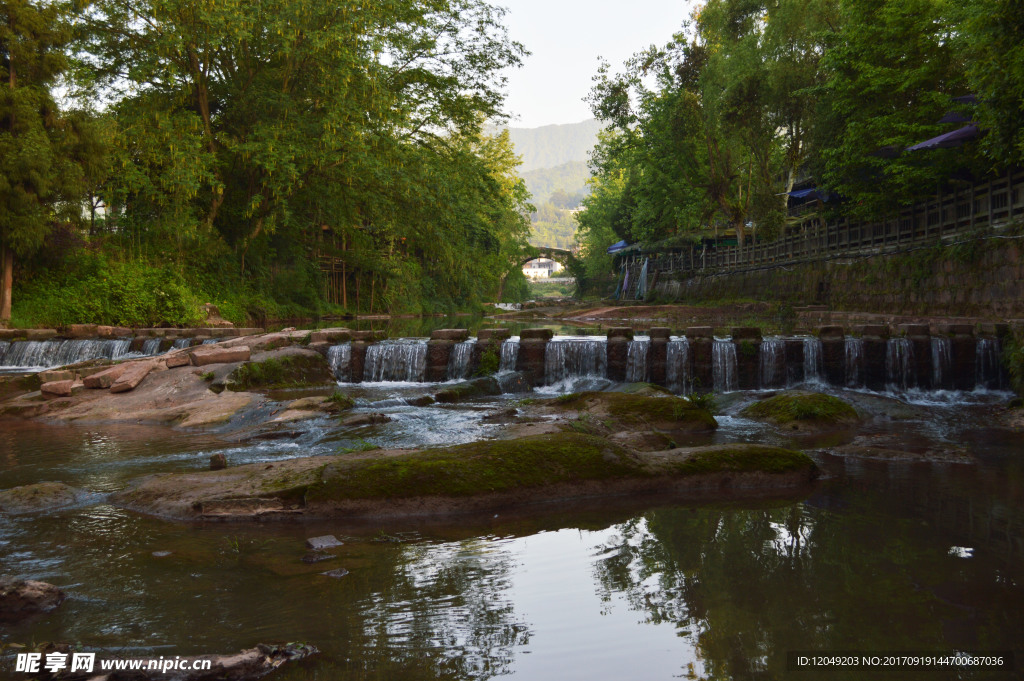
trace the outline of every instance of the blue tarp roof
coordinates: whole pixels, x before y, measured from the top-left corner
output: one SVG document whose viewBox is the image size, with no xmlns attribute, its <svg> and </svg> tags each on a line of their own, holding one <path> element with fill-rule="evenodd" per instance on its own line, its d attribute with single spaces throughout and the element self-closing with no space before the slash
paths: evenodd
<svg viewBox="0 0 1024 681">
<path fill-rule="evenodd" d="M 789 192 L 789 198 L 800 199 L 829 201 L 831 197 L 827 192 L 821 191 L 815 187 Z"/>
<path fill-rule="evenodd" d="M 913 151 L 942 148 L 948 148 L 962 145 L 962 144 L 979 136 L 979 130 L 976 125 L 971 124 L 954 131 L 938 136 L 907 148 L 907 151 Z"/>
<path fill-rule="evenodd" d="M 629 246 L 625 239 L 614 244 L 607 249 L 607 254 L 612 254 L 617 252 L 623 250 Z"/>
</svg>

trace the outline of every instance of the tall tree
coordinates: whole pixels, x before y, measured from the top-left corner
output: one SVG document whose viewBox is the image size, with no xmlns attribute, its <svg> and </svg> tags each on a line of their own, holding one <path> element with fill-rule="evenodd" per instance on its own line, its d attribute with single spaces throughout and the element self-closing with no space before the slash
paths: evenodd
<svg viewBox="0 0 1024 681">
<path fill-rule="evenodd" d="M 73 187 L 80 175 L 73 156 L 67 153 L 80 129 L 77 121 L 62 117 L 50 91 L 68 65 L 65 50 L 70 40 L 69 6 L 59 2 L 33 2 L 29 0 L 8 0 L 0 4 L 0 67 L 5 71 L 6 81 L 0 89 L 0 262 L 4 270 L 0 283 L 0 324 L 10 321 L 15 256 L 26 256 L 42 245 L 60 209 L 74 209 Z M 63 199 L 71 199 L 62 206 Z"/>
</svg>

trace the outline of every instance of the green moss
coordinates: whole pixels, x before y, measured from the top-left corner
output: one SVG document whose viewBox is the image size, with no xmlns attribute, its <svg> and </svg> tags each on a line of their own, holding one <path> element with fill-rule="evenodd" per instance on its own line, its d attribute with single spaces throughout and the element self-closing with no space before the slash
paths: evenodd
<svg viewBox="0 0 1024 681">
<path fill-rule="evenodd" d="M 803 453 L 775 447 L 754 445 L 727 446 L 705 448 L 670 466 L 676 474 L 689 475 L 729 472 L 762 472 L 776 474 L 802 470 L 815 466 L 812 460 Z"/>
<path fill-rule="evenodd" d="M 497 373 L 500 367 L 500 343 L 498 344 L 490 344 L 480 355 L 479 363 L 475 373 L 478 376 L 488 376 Z"/>
<path fill-rule="evenodd" d="M 748 340 L 742 340 L 738 345 L 738 352 L 740 356 L 749 358 L 758 356 L 759 351 L 759 346 L 754 341 Z"/>
<path fill-rule="evenodd" d="M 327 362 L 320 354 L 292 354 L 276 358 L 271 358 L 258 362 L 247 362 L 233 371 L 226 382 L 229 388 L 234 391 L 263 390 L 302 387 L 332 383 L 334 380 Z"/>
<path fill-rule="evenodd" d="M 592 435 L 565 432 L 508 440 L 479 442 L 376 460 L 344 461 L 330 464 L 323 469 L 322 484 L 313 486 L 307 496 L 307 501 L 377 498 L 405 498 L 419 496 L 445 496 L 460 497 L 489 492 L 499 492 L 567 482 L 650 475 L 647 469 L 620 447 Z"/>
<path fill-rule="evenodd" d="M 209 371 L 201 374 L 200 377 L 203 381 L 209 382 L 214 380 L 215 376 L 214 372 Z"/>
<path fill-rule="evenodd" d="M 442 403 L 451 403 L 475 397 L 501 394 L 501 387 L 495 378 L 487 376 L 458 384 L 440 391 L 434 395 L 436 401 Z"/>
<path fill-rule="evenodd" d="M 744 409 L 742 414 L 754 418 L 767 419 L 779 424 L 795 422 L 810 422 L 820 424 L 838 424 L 859 421 L 859 416 L 852 406 L 840 399 L 819 393 L 784 393 L 758 402 Z"/>
<path fill-rule="evenodd" d="M 603 409 L 619 423 L 633 425 L 657 424 L 674 428 L 686 428 L 692 430 L 714 430 L 717 426 L 717 422 L 708 410 L 694 405 L 691 401 L 673 396 L 656 397 L 643 395 L 614 392 L 585 392 L 560 396 L 554 403 L 561 407 L 579 409 Z"/>
<path fill-rule="evenodd" d="M 326 399 L 337 411 L 346 411 L 356 407 L 356 402 L 352 397 L 340 392 L 335 392 Z"/>
</svg>

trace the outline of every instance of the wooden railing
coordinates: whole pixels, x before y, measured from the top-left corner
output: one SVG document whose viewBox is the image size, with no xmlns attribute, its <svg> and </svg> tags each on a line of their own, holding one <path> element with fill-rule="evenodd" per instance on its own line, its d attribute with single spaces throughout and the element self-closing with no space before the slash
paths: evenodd
<svg viewBox="0 0 1024 681">
<path fill-rule="evenodd" d="M 667 252 L 639 253 L 628 255 L 624 265 L 633 268 L 649 258 L 649 272 L 698 273 L 705 270 L 736 271 L 780 264 L 806 262 L 834 257 L 882 254 L 902 251 L 960 237 L 976 236 L 980 230 L 997 231 L 1017 219 L 1024 218 L 1024 169 L 1017 169 L 993 180 L 949 193 L 941 193 L 927 201 L 903 208 L 890 218 L 875 222 L 843 220 L 827 223 L 815 213 L 804 213 L 786 228 L 786 235 L 776 240 L 737 246 L 715 246 L 674 249 Z"/>
</svg>

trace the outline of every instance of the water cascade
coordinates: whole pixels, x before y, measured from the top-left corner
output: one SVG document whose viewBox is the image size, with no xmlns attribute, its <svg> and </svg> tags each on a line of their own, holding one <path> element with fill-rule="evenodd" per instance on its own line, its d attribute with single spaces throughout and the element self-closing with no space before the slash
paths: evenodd
<svg viewBox="0 0 1024 681">
<path fill-rule="evenodd" d="M 803 359 L 804 369 L 804 382 L 810 384 L 815 384 L 824 383 L 823 374 L 823 360 L 822 343 L 820 339 L 816 337 L 808 337 L 804 339 L 803 347 L 804 353 Z"/>
<path fill-rule="evenodd" d="M 760 345 L 759 358 L 760 388 L 767 388 L 783 387 L 786 381 L 786 357 L 785 340 L 778 338 L 763 338 Z"/>
<path fill-rule="evenodd" d="M 341 381 L 345 381 L 349 380 L 349 369 L 351 358 L 351 343 L 343 343 L 329 348 L 327 354 L 327 358 L 330 369 L 337 380 Z"/>
<path fill-rule="evenodd" d="M 172 347 L 174 349 L 183 349 L 187 348 L 191 346 L 191 339 L 177 339 L 173 342 Z"/>
<path fill-rule="evenodd" d="M 863 373 L 862 368 L 864 356 L 863 347 L 863 339 L 849 336 L 845 338 L 845 365 L 846 387 L 860 387 L 863 383 Z"/>
<path fill-rule="evenodd" d="M 952 344 L 949 338 L 944 336 L 932 336 L 930 340 L 932 361 L 932 387 L 937 390 L 951 388 L 952 370 Z"/>
<path fill-rule="evenodd" d="M 448 370 L 447 375 L 448 380 L 459 380 L 469 378 L 470 364 L 475 343 L 475 339 L 461 342 L 455 344 L 449 356 Z"/>
<path fill-rule="evenodd" d="M 60 366 L 98 358 L 115 359 L 121 358 L 128 353 L 131 341 L 126 339 L 116 340 L 106 340 L 94 339 L 86 340 L 17 341 L 5 345 L 0 363 L 4 367 L 49 367 Z"/>
<path fill-rule="evenodd" d="M 150 356 L 158 354 L 162 339 L 158 338 L 144 340 L 141 351 L 141 355 Z"/>
<path fill-rule="evenodd" d="M 427 359 L 427 344 L 423 341 L 386 341 L 370 345 L 366 352 L 363 375 L 363 382 L 401 381 L 408 382 L 422 382 L 425 376 Z"/>
<path fill-rule="evenodd" d="M 648 379 L 648 353 L 650 345 L 650 339 L 633 339 L 629 344 L 627 357 L 626 382 L 646 382 Z"/>
<path fill-rule="evenodd" d="M 512 372 L 516 370 L 516 365 L 518 357 L 519 345 L 519 338 L 511 338 L 504 341 L 501 346 L 499 372 Z"/>
<path fill-rule="evenodd" d="M 886 368 L 887 384 L 895 389 L 905 390 L 916 385 L 914 369 L 914 361 L 913 342 L 907 338 L 892 338 L 887 341 L 886 354 Z"/>
<path fill-rule="evenodd" d="M 715 393 L 722 393 L 736 390 L 738 385 L 737 374 L 737 364 L 736 345 L 730 340 L 716 338 L 713 343 L 712 352 L 713 383 Z"/>
<path fill-rule="evenodd" d="M 573 338 L 562 339 L 556 338 L 547 344 L 545 351 L 545 384 L 550 385 L 571 377 L 593 376 L 604 378 L 607 373 L 606 341 L 603 339 L 597 340 Z"/>
<path fill-rule="evenodd" d="M 692 379 L 690 368 L 690 352 L 689 343 L 686 338 L 672 340 L 667 344 L 666 353 L 666 380 L 667 386 L 674 394 L 688 394 L 691 390 Z"/>
<path fill-rule="evenodd" d="M 976 387 L 986 389 L 1004 389 L 1003 370 L 1000 362 L 1001 354 L 1001 344 L 999 338 L 981 338 L 977 340 L 976 351 Z"/>
</svg>

